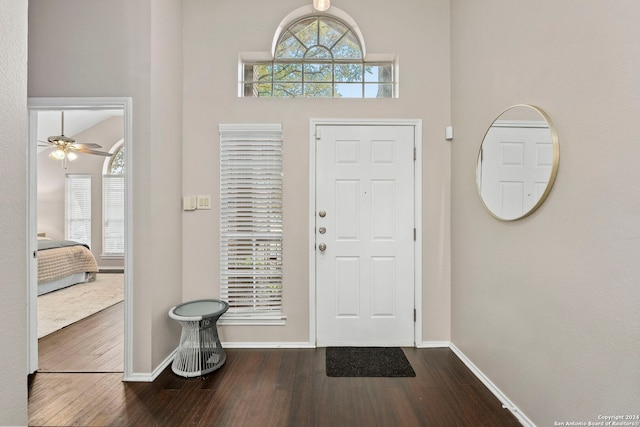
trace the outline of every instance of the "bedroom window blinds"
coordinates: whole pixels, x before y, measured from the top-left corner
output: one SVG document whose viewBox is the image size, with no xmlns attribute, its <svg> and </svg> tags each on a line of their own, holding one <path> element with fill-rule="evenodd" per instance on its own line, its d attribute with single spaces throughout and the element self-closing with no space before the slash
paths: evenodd
<svg viewBox="0 0 640 427">
<path fill-rule="evenodd" d="M 120 259 L 124 257 L 125 235 L 125 177 L 124 173 L 125 169 L 125 149 L 124 140 L 121 140 L 114 144 L 110 151 L 114 156 L 105 158 L 103 166 L 103 240 L 102 259 Z"/>
<path fill-rule="evenodd" d="M 103 177 L 103 254 L 109 256 L 123 256 L 124 250 L 124 175 L 116 174 L 105 174 Z"/>
<path fill-rule="evenodd" d="M 220 215 L 221 237 L 221 298 L 229 303 L 230 308 L 221 320 L 227 323 L 283 323 L 282 298 L 282 182 L 282 126 L 273 124 L 220 124 Z"/>
<path fill-rule="evenodd" d="M 67 174 L 65 181 L 65 239 L 74 241 L 85 244 L 91 247 L 91 176 L 87 174 Z"/>
</svg>

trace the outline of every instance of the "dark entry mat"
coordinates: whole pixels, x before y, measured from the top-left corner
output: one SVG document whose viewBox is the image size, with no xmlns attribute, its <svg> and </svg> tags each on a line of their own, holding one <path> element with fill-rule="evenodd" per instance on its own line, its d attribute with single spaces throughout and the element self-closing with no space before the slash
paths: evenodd
<svg viewBox="0 0 640 427">
<path fill-rule="evenodd" d="M 326 375 L 330 377 L 415 377 L 416 375 L 414 371 L 401 348 L 397 347 L 328 347 L 326 350 Z"/>
</svg>

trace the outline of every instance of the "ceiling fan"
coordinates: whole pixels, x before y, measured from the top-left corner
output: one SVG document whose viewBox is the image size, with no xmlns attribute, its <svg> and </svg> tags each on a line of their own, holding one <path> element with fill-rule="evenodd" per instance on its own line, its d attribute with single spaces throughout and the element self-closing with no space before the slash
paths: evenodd
<svg viewBox="0 0 640 427">
<path fill-rule="evenodd" d="M 65 166 L 67 160 L 72 161 L 78 158 L 78 153 L 83 153 L 103 156 L 108 157 L 114 155 L 111 153 L 95 150 L 95 148 L 101 148 L 101 145 L 93 143 L 77 143 L 74 139 L 64 135 L 64 111 L 61 111 L 61 135 L 48 137 L 46 141 L 39 141 L 39 146 L 54 150 L 49 155 L 50 158 L 63 161 L 63 166 Z"/>
</svg>

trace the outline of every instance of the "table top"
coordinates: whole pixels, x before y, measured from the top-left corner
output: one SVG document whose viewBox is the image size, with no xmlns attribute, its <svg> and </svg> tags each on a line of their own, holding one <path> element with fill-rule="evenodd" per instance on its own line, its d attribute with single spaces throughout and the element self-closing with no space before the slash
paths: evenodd
<svg viewBox="0 0 640 427">
<path fill-rule="evenodd" d="M 229 306 L 226 302 L 214 299 L 207 299 L 205 300 L 197 300 L 183 303 L 172 308 L 169 313 L 171 317 L 178 318 L 184 318 L 184 320 L 190 320 L 187 318 L 199 318 L 197 319 L 218 316 L 226 312 Z"/>
</svg>

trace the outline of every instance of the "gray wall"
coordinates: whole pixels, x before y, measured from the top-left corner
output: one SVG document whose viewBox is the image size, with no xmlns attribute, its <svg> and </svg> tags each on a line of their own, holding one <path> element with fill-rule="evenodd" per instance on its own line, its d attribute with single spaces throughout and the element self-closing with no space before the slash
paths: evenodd
<svg viewBox="0 0 640 427">
<path fill-rule="evenodd" d="M 453 0 L 452 5 L 452 97 L 454 132 L 452 163 L 452 341 L 537 425 L 548 426 L 557 421 L 598 421 L 598 415 L 637 414 L 640 400 L 640 286 L 639 256 L 640 252 L 640 213 L 638 121 L 640 114 L 640 25 L 640 3 L 633 1 L 559 1 L 513 2 L 498 0 L 475 2 Z M 500 222 L 484 211 L 475 187 L 476 156 L 483 134 L 497 114 L 515 103 L 531 103 L 544 109 L 555 123 L 560 141 L 560 166 L 555 186 L 545 204 L 529 218 L 510 223 Z"/>
<path fill-rule="evenodd" d="M 0 51 L 7 60 L 0 61 L 0 145 L 2 152 L 0 159 L 0 169 L 2 177 L 0 185 L 0 207 L 2 218 L 0 222 L 0 286 L 2 293 L 0 300 L 0 321 L 2 328 L 0 339 L 0 371 L 4 383 L 0 390 L 0 425 L 27 425 L 27 316 L 26 306 L 27 294 L 27 239 L 27 175 L 26 171 L 27 135 L 27 2 L 14 0 L 2 2 L 0 17 Z"/>
</svg>

